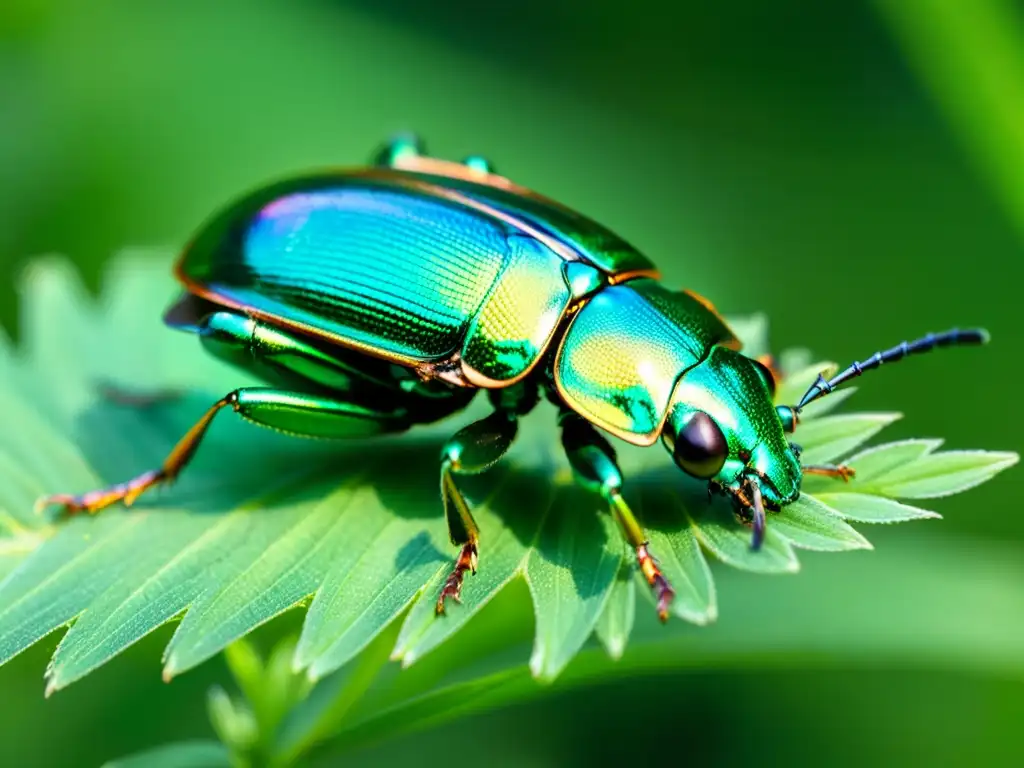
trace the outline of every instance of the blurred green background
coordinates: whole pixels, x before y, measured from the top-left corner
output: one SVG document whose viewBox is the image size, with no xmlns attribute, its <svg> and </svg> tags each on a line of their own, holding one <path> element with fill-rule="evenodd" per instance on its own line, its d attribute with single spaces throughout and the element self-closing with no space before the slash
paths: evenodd
<svg viewBox="0 0 1024 768">
<path fill-rule="evenodd" d="M 439 156 L 484 153 L 505 174 L 583 210 L 633 241 L 662 266 L 667 283 L 694 288 L 727 312 L 766 311 L 776 347 L 802 345 L 844 363 L 909 336 L 957 325 L 983 324 L 993 332 L 992 347 L 921 359 L 872 377 L 857 398 L 858 407 L 907 412 L 888 436 L 946 436 L 949 447 L 1021 450 L 1021 287 L 1024 228 L 1024 10 L 1000 0 L 810 3 L 793 0 L 518 2 L 382 0 L 262 2 L 6 0 L 0 8 L 0 322 L 17 333 L 15 275 L 32 255 L 57 252 L 72 257 L 95 289 L 105 260 L 123 246 L 179 246 L 209 212 L 243 190 L 289 172 L 316 166 L 359 164 L 386 135 L 413 128 Z M 936 764 L 1024 764 L 1016 728 L 1024 713 L 1021 681 L 863 661 L 841 670 L 806 659 L 783 671 L 716 671 L 616 683 L 486 715 L 359 754 L 364 765 L 406 758 L 438 766 L 476 749 L 475 762 L 503 765 L 583 765 L 683 758 L 711 765 L 773 760 L 812 765 L 931 761 Z M 0 765 L 87 765 L 176 738 L 208 735 L 201 692 L 225 675 L 219 660 L 164 686 L 157 661 L 167 629 L 48 702 L 42 699 L 42 674 L 54 637 L 0 670 Z M 937 507 L 947 519 L 922 526 L 969 549 L 985 539 L 1024 544 L 1020 470 Z M 919 537 L 923 527 L 870 532 L 883 558 L 887 541 Z M 804 578 L 814 578 L 815 557 L 804 556 Z M 842 605 L 822 603 L 822 623 Z M 879 593 L 880 610 L 900 613 Z"/>
</svg>

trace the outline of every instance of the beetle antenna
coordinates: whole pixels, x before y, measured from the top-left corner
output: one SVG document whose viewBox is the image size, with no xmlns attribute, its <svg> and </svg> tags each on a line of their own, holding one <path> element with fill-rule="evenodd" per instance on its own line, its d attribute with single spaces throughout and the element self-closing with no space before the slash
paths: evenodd
<svg viewBox="0 0 1024 768">
<path fill-rule="evenodd" d="M 820 373 L 794 409 L 798 412 L 808 404 L 830 393 L 843 383 L 885 363 L 898 361 L 907 356 L 927 352 L 937 348 L 964 345 L 976 345 L 988 343 L 989 333 L 983 329 L 952 329 L 941 333 L 930 333 L 920 338 L 910 342 L 905 341 L 887 350 L 878 352 L 866 360 L 852 363 L 849 367 L 827 380 Z"/>
</svg>

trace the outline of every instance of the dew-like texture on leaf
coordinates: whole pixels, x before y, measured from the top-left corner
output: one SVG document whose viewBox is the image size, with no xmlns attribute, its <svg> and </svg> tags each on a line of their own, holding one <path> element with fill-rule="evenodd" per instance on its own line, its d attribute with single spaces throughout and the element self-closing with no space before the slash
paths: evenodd
<svg viewBox="0 0 1024 768">
<path fill-rule="evenodd" d="M 560 449 L 555 410 L 544 402 L 521 424 L 520 437 L 501 466 L 478 477 L 457 477 L 480 525 L 479 571 L 465 578 L 461 603 L 436 616 L 435 600 L 458 551 L 447 539 L 438 487 L 438 458 L 443 441 L 465 423 L 488 413 L 484 397 L 468 413 L 397 438 L 349 442 L 299 440 L 243 423 L 228 410 L 216 419 L 194 460 L 173 486 L 146 493 L 133 507 L 67 520 L 34 513 L 31 505 L 41 494 L 83 492 L 151 470 L 215 400 L 253 379 L 206 356 L 194 337 L 162 328 L 159 310 L 177 294 L 166 263 L 148 257 L 115 259 L 106 277 L 102 304 L 91 301 L 65 261 L 45 260 L 32 264 L 21 281 L 23 342 L 17 351 L 0 337 L 0 577 L 0 664 L 68 624 L 47 672 L 48 691 L 60 689 L 101 665 L 164 623 L 182 618 L 165 656 L 167 675 L 188 670 L 285 610 L 310 604 L 298 645 L 268 662 L 264 677 L 301 671 L 303 683 L 329 675 L 369 647 L 382 665 L 391 656 L 410 669 L 394 672 L 391 690 L 418 697 L 418 723 L 432 721 L 432 705 L 466 709 L 480 703 L 459 698 L 526 692 L 530 674 L 549 680 L 568 668 L 595 634 L 610 655 L 629 663 L 628 641 L 655 619 L 649 590 L 600 496 L 574 485 Z M 936 451 L 938 441 L 906 441 L 864 451 L 850 459 L 859 476 L 848 485 L 809 476 L 802 501 L 770 517 L 764 547 L 751 551 L 749 530 L 720 498 L 709 505 L 702 485 L 686 481 L 659 447 L 619 452 L 628 497 L 645 525 L 652 552 L 676 591 L 675 616 L 701 625 L 717 618 L 715 575 L 734 567 L 765 574 L 798 571 L 794 546 L 830 551 L 867 546 L 845 521 L 890 522 L 929 515 L 892 499 L 950 494 L 982 482 L 1016 461 L 1016 455 Z M 807 463 L 832 461 L 847 455 L 897 416 L 893 413 L 816 417 L 840 401 L 837 394 L 805 413 L 798 437 Z M 529 649 L 530 614 L 477 615 L 513 581 L 533 601 L 533 653 Z M 519 644 L 495 656 L 500 645 L 466 641 L 461 630 L 472 619 L 480 626 L 503 626 L 501 640 Z M 736 322 L 754 353 L 767 343 L 764 319 Z M 490 670 L 484 678 L 442 687 L 464 661 Z M 811 367 L 781 385 L 779 398 L 795 400 L 812 380 Z M 371 686 L 376 671 L 355 665 L 362 685 Z M 394 713 L 400 701 L 382 696 Z M 359 699 L 349 690 L 344 710 Z"/>
</svg>

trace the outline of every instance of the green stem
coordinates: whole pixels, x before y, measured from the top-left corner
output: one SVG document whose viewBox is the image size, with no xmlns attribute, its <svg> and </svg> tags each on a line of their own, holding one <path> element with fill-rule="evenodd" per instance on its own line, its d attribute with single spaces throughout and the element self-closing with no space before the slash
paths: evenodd
<svg viewBox="0 0 1024 768">
<path fill-rule="evenodd" d="M 277 766 L 292 765 L 312 748 L 338 731 L 341 724 L 348 714 L 372 686 L 381 671 L 389 662 L 391 650 L 395 644 L 401 622 L 395 621 L 378 635 L 357 658 L 354 667 L 349 671 L 334 675 L 321 682 L 308 699 L 297 707 L 293 715 L 303 706 L 311 708 L 323 707 L 307 727 L 278 745 L 272 765 Z"/>
</svg>

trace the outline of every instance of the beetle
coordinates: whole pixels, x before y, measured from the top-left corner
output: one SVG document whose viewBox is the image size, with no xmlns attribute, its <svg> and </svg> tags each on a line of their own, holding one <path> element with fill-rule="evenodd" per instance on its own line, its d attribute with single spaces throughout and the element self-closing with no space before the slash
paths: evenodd
<svg viewBox="0 0 1024 768">
<path fill-rule="evenodd" d="M 435 603 L 438 615 L 460 597 L 466 571 L 477 572 L 480 532 L 456 478 L 497 464 L 515 439 L 519 420 L 545 396 L 557 407 L 562 445 L 577 478 L 605 499 L 657 600 L 658 615 L 665 621 L 674 593 L 650 552 L 644 531 L 622 496 L 623 479 L 606 433 L 638 446 L 650 446 L 660 439 L 680 469 L 732 500 L 736 515 L 752 529 L 751 547 L 761 547 L 768 510 L 778 510 L 798 498 L 803 475 L 813 473 L 848 479 L 854 472 L 846 466 L 801 466 L 799 447 L 786 437 L 796 429 L 801 408 L 869 369 L 932 348 L 987 341 L 981 328 L 929 334 L 853 364 L 830 380 L 821 375 L 795 406 L 772 403 L 777 374 L 769 360 L 743 356 L 740 342 L 711 303 L 692 292 L 665 289 L 652 262 L 607 227 L 502 177 L 480 156 L 457 163 L 429 157 L 416 137 L 400 136 L 379 150 L 368 167 L 304 175 L 265 187 L 238 200 L 206 223 L 184 250 L 174 270 L 185 293 L 164 315 L 167 325 L 195 333 L 210 353 L 259 374 L 271 386 L 238 388 L 217 401 L 181 439 L 160 467 L 118 485 L 78 495 L 58 494 L 41 500 L 70 512 L 97 511 L 118 501 L 130 506 L 148 488 L 174 480 L 192 458 L 216 414 L 227 407 L 254 423 L 302 436 L 353 438 L 397 432 L 445 418 L 463 409 L 480 390 L 486 390 L 494 412 L 460 430 L 444 445 L 440 462 L 441 497 L 451 540 L 460 550 Z"/>
</svg>

